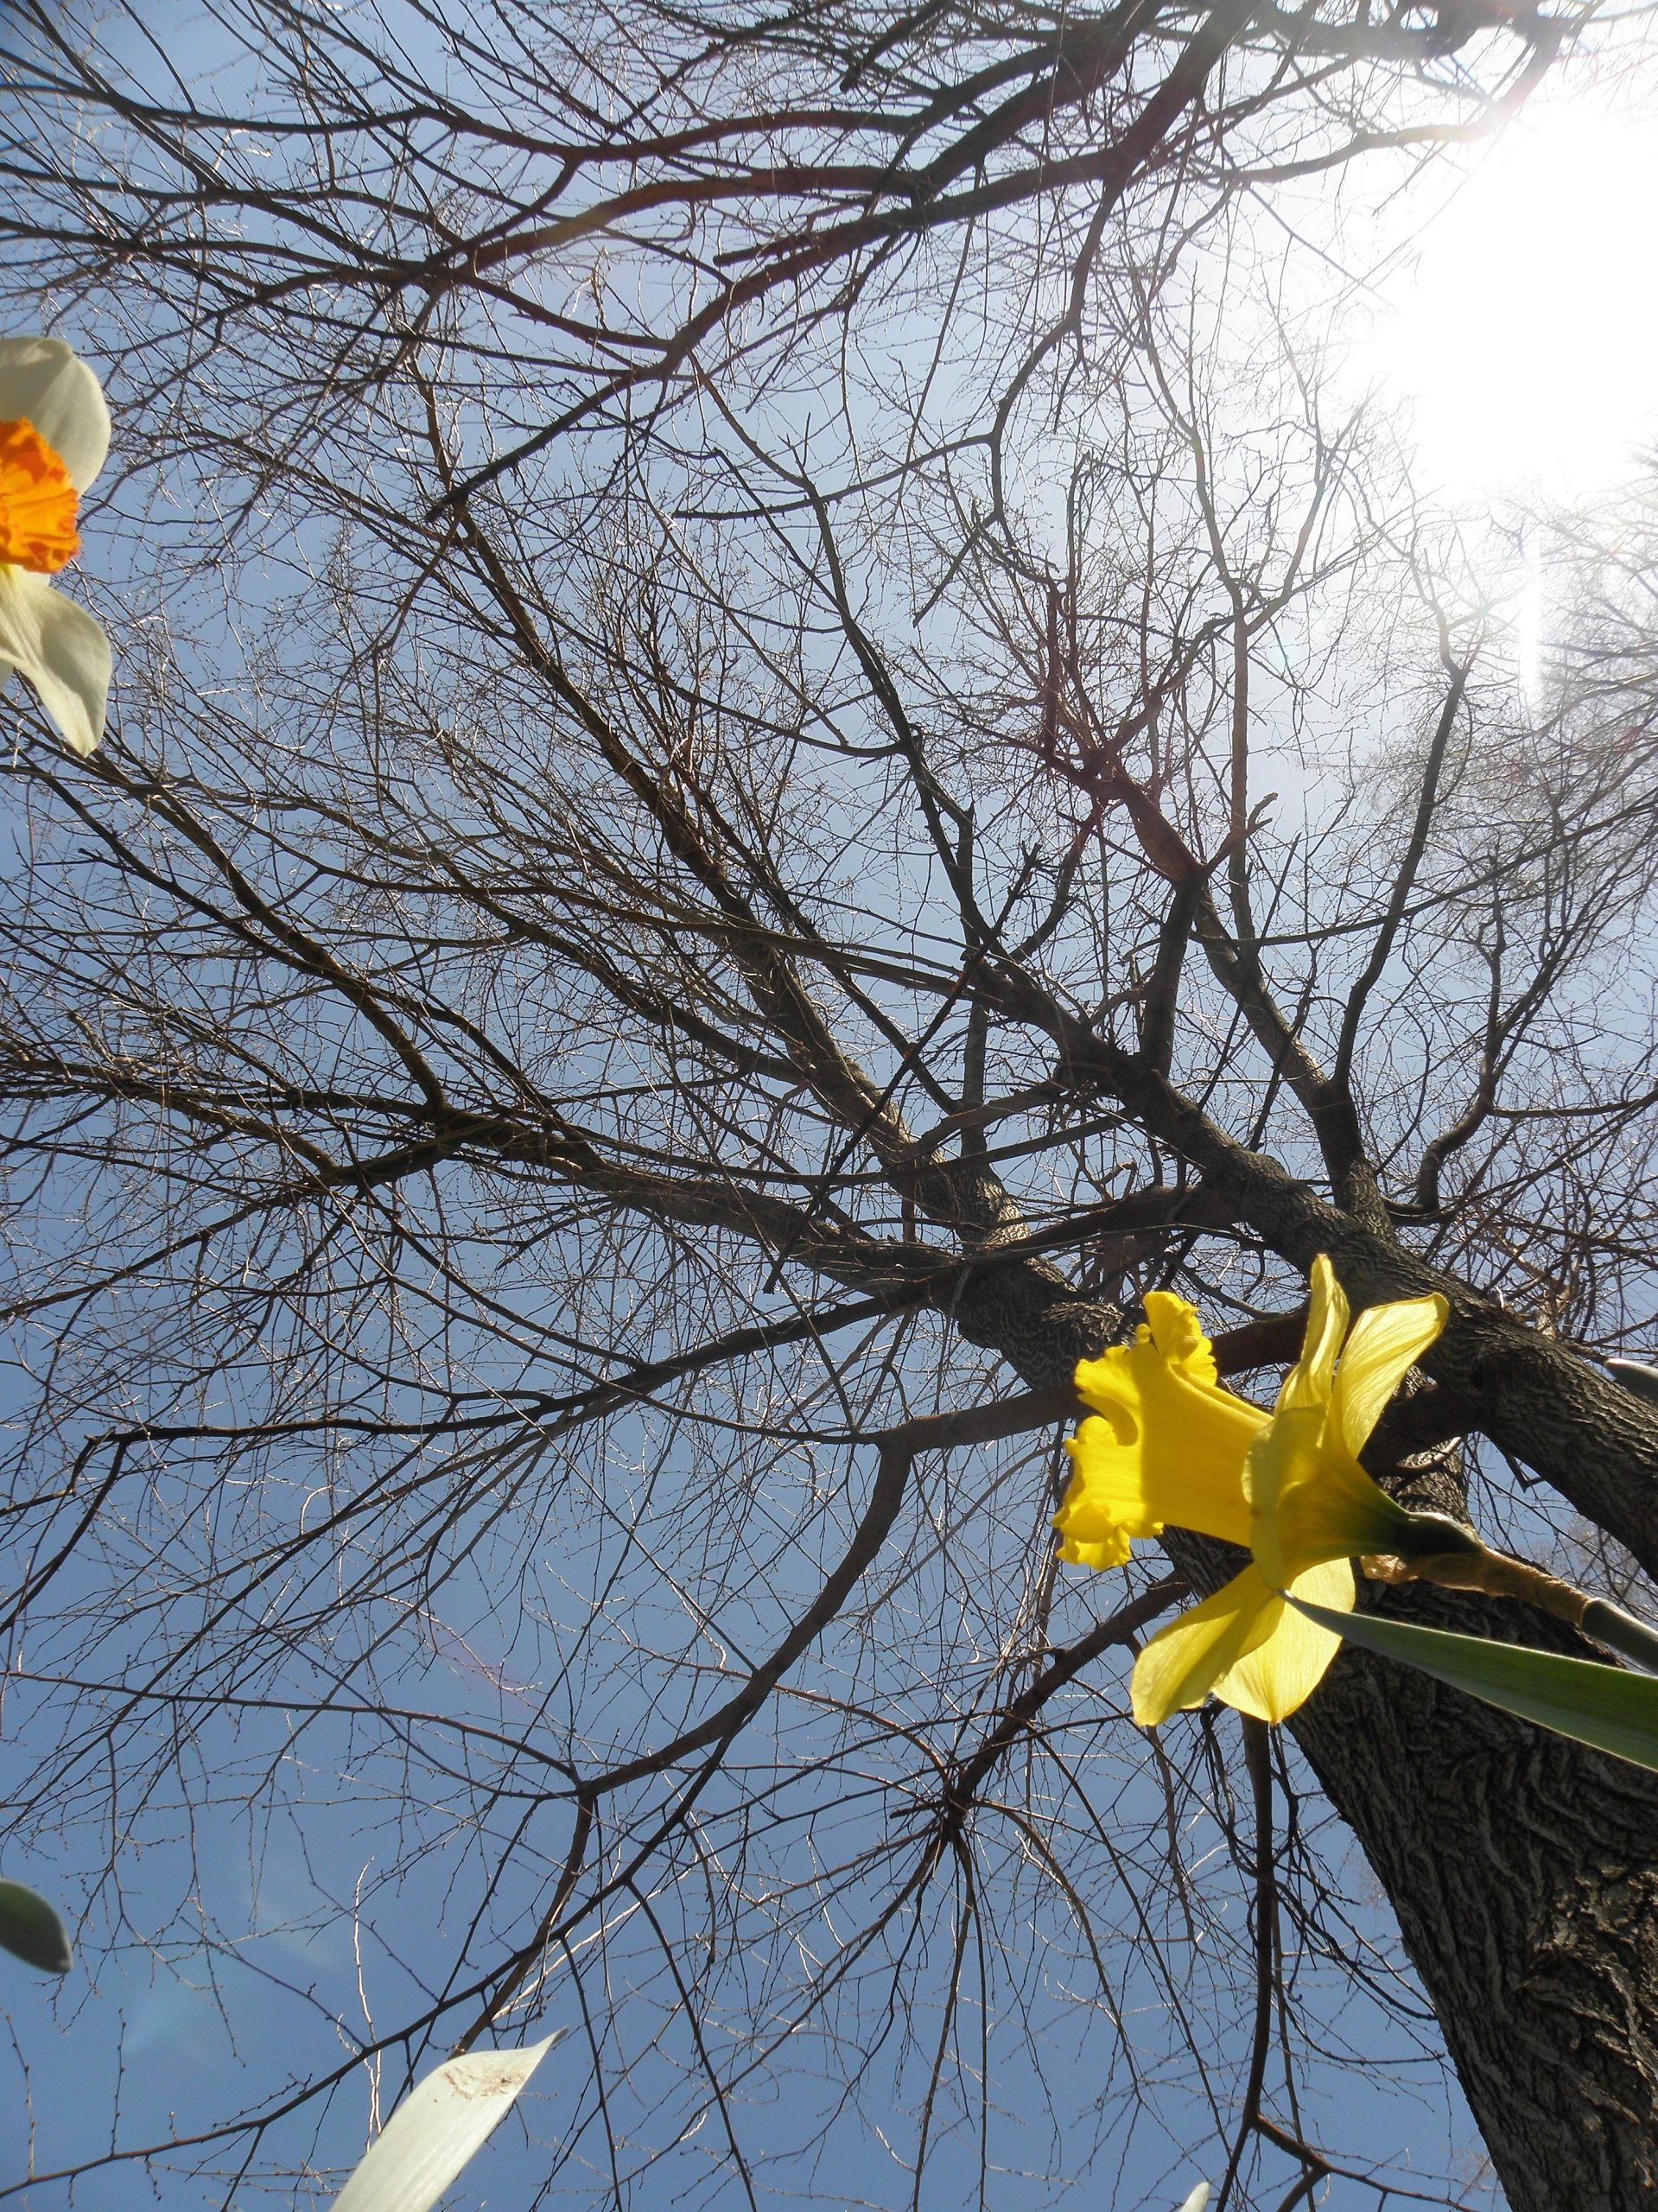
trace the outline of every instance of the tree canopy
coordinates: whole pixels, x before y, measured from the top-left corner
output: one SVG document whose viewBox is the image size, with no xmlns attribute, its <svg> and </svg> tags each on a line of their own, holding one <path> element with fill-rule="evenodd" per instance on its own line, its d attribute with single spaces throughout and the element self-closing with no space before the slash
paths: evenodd
<svg viewBox="0 0 1658 2212">
<path fill-rule="evenodd" d="M 409 2075 L 443 2051 L 574 2024 L 537 2201 L 1038 2204 L 1084 2183 L 1117 2206 L 1173 2204 L 1201 2172 L 1231 2207 L 1395 2199 L 1624 2212 L 1658 2191 L 1658 1781 L 1353 1650 L 1282 1731 L 1209 1709 L 1136 1730 L 1125 1685 L 1138 1640 L 1232 1570 L 1221 1546 L 1173 1532 L 1103 1576 L 1058 1565 L 1052 1536 L 1076 1362 L 1130 1334 L 1150 1290 L 1191 1298 L 1236 1387 L 1269 1401 L 1324 1252 L 1356 1306 L 1439 1290 L 1451 1319 L 1366 1455 L 1386 1484 L 1638 1608 L 1658 1567 L 1658 1411 L 1604 1367 L 1652 1342 L 1657 646 L 1650 488 L 1555 529 L 1572 583 L 1541 700 L 1527 688 L 1501 602 L 1502 534 L 1436 509 L 1343 346 L 1378 213 L 1510 114 L 1545 75 L 1637 39 L 1576 9 L 1207 6 L 562 4 L 548 0 L 85 8 L 17 0 L 2 29 L 6 327 L 62 329 L 105 375 L 117 447 L 84 531 L 118 668 L 109 736 L 76 761 L 13 686 L 1 1033 L 10 1354 L 7 1821 L 32 1866 L 79 1870 L 88 1971 L 194 1961 L 233 2036 L 279 2016 L 289 2071 L 146 2133 L 114 2117 L 41 2168 L 113 2204 L 141 2163 L 180 2205 L 328 2190 Z M 1426 2058 L 1453 2069 L 1496 2177 L 1413 2169 L 1388 2101 Z M 1375 1611 L 1568 1652 L 1588 1640 L 1498 1600 L 1364 1584 Z"/>
</svg>

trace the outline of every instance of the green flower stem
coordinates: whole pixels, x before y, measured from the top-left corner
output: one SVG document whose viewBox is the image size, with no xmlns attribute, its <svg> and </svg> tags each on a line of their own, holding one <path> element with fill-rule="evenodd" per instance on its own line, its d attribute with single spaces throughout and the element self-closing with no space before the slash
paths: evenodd
<svg viewBox="0 0 1658 2212">
<path fill-rule="evenodd" d="M 1658 1630 L 1604 1599 L 1591 1598 L 1587 1601 L 1581 1625 L 1586 1633 L 1650 1673 L 1658 1673 Z"/>
<path fill-rule="evenodd" d="M 1520 1560 L 1489 1548 L 1471 1531 L 1438 1515 L 1411 1515 L 1410 1528 L 1398 1554 L 1365 1558 L 1360 1563 L 1368 1578 L 1392 1584 L 1417 1580 L 1522 1602 L 1563 1620 L 1650 1673 L 1658 1674 L 1658 1630 L 1615 1605 Z"/>
</svg>

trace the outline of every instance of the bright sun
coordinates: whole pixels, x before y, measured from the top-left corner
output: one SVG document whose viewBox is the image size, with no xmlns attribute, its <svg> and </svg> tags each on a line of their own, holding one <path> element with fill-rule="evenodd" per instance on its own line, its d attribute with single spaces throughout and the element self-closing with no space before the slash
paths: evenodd
<svg viewBox="0 0 1658 2212">
<path fill-rule="evenodd" d="M 1414 273 L 1381 287 L 1388 308 L 1376 344 L 1383 386 L 1412 401 L 1424 479 L 1456 498 L 1532 487 L 1566 499 L 1585 497 L 1624 476 L 1635 449 L 1658 438 L 1658 123 L 1646 124 L 1585 99 L 1535 105 L 1520 116 L 1424 233 Z"/>
</svg>

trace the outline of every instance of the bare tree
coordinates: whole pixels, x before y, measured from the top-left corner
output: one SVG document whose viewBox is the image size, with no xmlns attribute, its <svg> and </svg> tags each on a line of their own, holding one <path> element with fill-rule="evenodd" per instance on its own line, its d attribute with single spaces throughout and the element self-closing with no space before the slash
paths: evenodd
<svg viewBox="0 0 1658 2212">
<path fill-rule="evenodd" d="M 1587 564 L 1572 677 L 1544 718 L 1519 701 L 1470 550 L 1414 504 L 1380 428 L 1333 409 L 1313 327 L 1267 281 L 1269 195 L 1490 129 L 1583 26 L 1533 10 L 967 7 L 211 7 L 181 52 L 142 8 L 85 19 L 27 0 L 8 22 L 10 315 L 63 323 L 109 363 L 123 468 L 93 531 L 121 549 L 122 696 L 109 744 L 77 765 L 20 714 L 3 1016 L 11 1320 L 26 1398 L 13 1433 L 10 1696 L 31 1761 L 11 1809 L 35 1835 L 175 1808 L 198 1848 L 235 1808 L 259 1859 L 342 1785 L 387 1838 L 382 1872 L 353 1899 L 388 1994 L 358 2035 L 319 1997 L 315 2042 L 265 2104 L 84 2161 L 186 2165 L 215 2189 L 302 2166 L 314 2112 L 362 2069 L 511 2031 L 556 2000 L 588 2034 L 590 2086 L 551 2183 L 625 2198 L 677 2146 L 705 2190 L 758 2194 L 745 2107 L 803 2065 L 798 2179 L 860 2098 L 906 2114 L 909 2186 L 958 2138 L 994 2177 L 1006 2042 L 1056 2117 L 1041 2168 L 1061 2184 L 1158 2130 L 1206 2129 L 1232 2204 L 1312 2202 L 1343 2158 L 1301 2120 L 1296 2091 L 1341 1987 L 1404 1986 L 1356 1949 L 1342 1836 L 1375 1871 L 1514 2212 L 1623 2212 L 1658 2195 L 1658 1785 L 1380 1663 L 1344 1656 L 1283 1744 L 1199 1719 L 1145 1739 L 1126 1720 L 1119 1660 L 1169 1605 L 1228 1570 L 1196 1540 L 1109 1580 L 1056 1570 L 1048 1525 L 1074 1363 L 1123 1333 L 1155 1285 L 1197 1298 L 1234 1376 L 1293 1357 L 1305 1271 L 1326 1250 L 1357 1304 L 1440 1288 L 1453 1318 L 1376 1449 L 1378 1475 L 1639 1593 L 1658 1566 L 1658 1416 L 1597 1365 L 1650 1322 L 1654 772 L 1638 608 Z M 1568 1632 L 1475 1599 L 1402 1589 L 1377 1606 L 1572 1649 Z M 1048 2037 L 1086 2023 L 1095 2132 L 1069 2130 Z M 187 1889 L 156 1941 L 228 1962 L 240 1936 Z M 1242 1934 L 1193 1868 L 1199 1836 L 1227 1853 L 1254 1912 Z M 98 1901 L 124 1942 L 120 1852 Z"/>
</svg>

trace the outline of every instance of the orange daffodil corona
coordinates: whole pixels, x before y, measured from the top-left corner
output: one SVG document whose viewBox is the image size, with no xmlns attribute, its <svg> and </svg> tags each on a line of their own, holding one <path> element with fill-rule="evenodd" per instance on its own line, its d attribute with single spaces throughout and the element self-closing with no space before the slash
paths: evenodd
<svg viewBox="0 0 1658 2212">
<path fill-rule="evenodd" d="M 80 545 L 75 522 L 78 501 L 102 468 L 110 442 L 110 419 L 97 377 L 65 342 L 40 335 L 0 340 L 0 683 L 15 671 L 29 681 L 55 729 L 74 752 L 90 754 L 102 734 L 111 664 L 108 639 L 96 619 L 47 582 L 76 556 Z"/>
<path fill-rule="evenodd" d="M 1133 1674 L 1134 1719 L 1149 1726 L 1213 1694 L 1243 1712 L 1275 1723 L 1296 1709 L 1321 1679 L 1340 1641 L 1286 1605 L 1284 1592 L 1336 1611 L 1354 1608 L 1353 1558 L 1394 1550 L 1411 1518 L 1365 1474 L 1357 1457 L 1405 1373 L 1443 1329 L 1448 1308 L 1438 1294 L 1371 1307 L 1350 1325 L 1348 1303 L 1327 1257 L 1314 1261 L 1304 1345 L 1271 1414 L 1221 1388 L 1212 1350 L 1191 1305 L 1169 1293 L 1151 1293 L 1135 1341 L 1077 1366 L 1077 1392 L 1095 1411 L 1068 1445 L 1074 1473 L 1056 1522 L 1063 1560 L 1099 1569 L 1126 1562 L 1133 1538 L 1157 1535 L 1169 1523 L 1251 1548 L 1253 1560 L 1216 1595 L 1185 1612 L 1144 1646 Z"/>
</svg>

